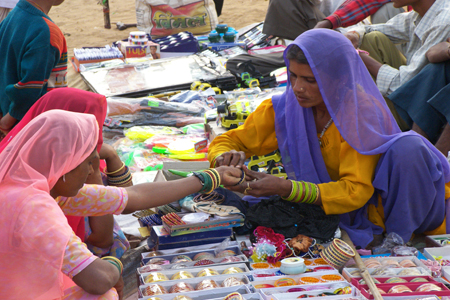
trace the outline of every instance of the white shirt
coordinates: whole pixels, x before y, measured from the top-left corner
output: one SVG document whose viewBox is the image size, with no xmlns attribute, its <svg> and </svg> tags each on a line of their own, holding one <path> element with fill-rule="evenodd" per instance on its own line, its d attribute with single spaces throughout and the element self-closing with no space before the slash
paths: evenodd
<svg viewBox="0 0 450 300">
<path fill-rule="evenodd" d="M 422 19 L 417 12 L 413 11 L 399 14 L 394 17 L 384 24 L 369 25 L 351 28 L 360 34 L 360 44 L 365 33 L 376 31 L 382 32 L 395 44 L 402 44 L 402 51 L 407 60 L 407 64 L 397 69 L 385 64 L 380 68 L 377 77 L 377 85 L 383 96 L 387 96 L 403 84 L 419 73 L 422 68 L 429 63 L 425 55 L 428 50 L 433 46 L 446 40 L 450 35 L 450 0 L 436 0 L 423 17 Z"/>
<path fill-rule="evenodd" d="M 18 2 L 20 0 L 0 0 L 0 7 L 7 8 L 11 8 L 11 9 L 15 7 L 15 6 Z"/>
</svg>

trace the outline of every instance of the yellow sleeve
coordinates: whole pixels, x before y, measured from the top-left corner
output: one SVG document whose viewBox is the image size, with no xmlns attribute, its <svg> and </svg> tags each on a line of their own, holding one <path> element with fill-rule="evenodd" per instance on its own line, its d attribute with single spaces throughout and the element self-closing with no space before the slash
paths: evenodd
<svg viewBox="0 0 450 300">
<path fill-rule="evenodd" d="M 374 189 L 372 183 L 375 171 L 380 155 L 363 155 L 359 153 L 348 144 L 341 136 L 334 125 L 327 130 L 326 135 L 328 135 L 326 146 L 321 150 L 329 173 L 333 181 L 328 183 L 318 184 L 321 196 L 323 208 L 326 214 L 341 214 L 353 211 L 364 206 L 374 193 Z"/>
<path fill-rule="evenodd" d="M 235 129 L 229 131 L 215 138 L 209 146 L 208 154 L 208 158 L 211 164 L 216 157 L 225 152 L 232 150 L 241 151 L 245 152 L 247 158 L 253 155 L 264 155 L 276 150 L 278 147 L 275 131 L 275 113 L 273 108 L 271 98 L 262 102 L 254 112 L 250 114 L 243 125 Z"/>
</svg>

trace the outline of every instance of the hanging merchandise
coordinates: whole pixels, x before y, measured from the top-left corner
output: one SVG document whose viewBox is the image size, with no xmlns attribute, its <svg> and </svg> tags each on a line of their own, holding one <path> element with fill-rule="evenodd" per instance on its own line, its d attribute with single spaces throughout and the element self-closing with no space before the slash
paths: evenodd
<svg viewBox="0 0 450 300">
<path fill-rule="evenodd" d="M 162 37 L 178 33 L 186 30 L 196 34 L 202 34 L 207 33 L 214 29 L 218 23 L 218 19 L 213 0 L 138 0 L 136 3 L 136 16 L 138 29 L 147 32 L 153 37 Z"/>
</svg>

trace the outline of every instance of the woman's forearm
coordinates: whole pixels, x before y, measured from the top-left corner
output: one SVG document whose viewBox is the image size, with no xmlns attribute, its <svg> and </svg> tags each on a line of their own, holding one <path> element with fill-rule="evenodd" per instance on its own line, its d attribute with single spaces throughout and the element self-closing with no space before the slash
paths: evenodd
<svg viewBox="0 0 450 300">
<path fill-rule="evenodd" d="M 131 213 L 138 210 L 152 208 L 173 202 L 189 195 L 201 191 L 202 185 L 200 181 L 196 176 L 171 181 L 147 183 L 137 185 L 125 188 L 128 194 L 128 202 L 123 213 Z"/>
</svg>

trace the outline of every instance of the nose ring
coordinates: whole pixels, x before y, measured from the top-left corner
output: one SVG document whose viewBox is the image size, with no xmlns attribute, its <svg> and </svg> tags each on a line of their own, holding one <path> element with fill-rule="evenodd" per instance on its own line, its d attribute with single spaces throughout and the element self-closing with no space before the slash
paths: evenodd
<svg viewBox="0 0 450 300">
<path fill-rule="evenodd" d="M 304 88 L 300 88 L 299 91 L 301 92 L 305 92 L 305 89 Z"/>
</svg>

